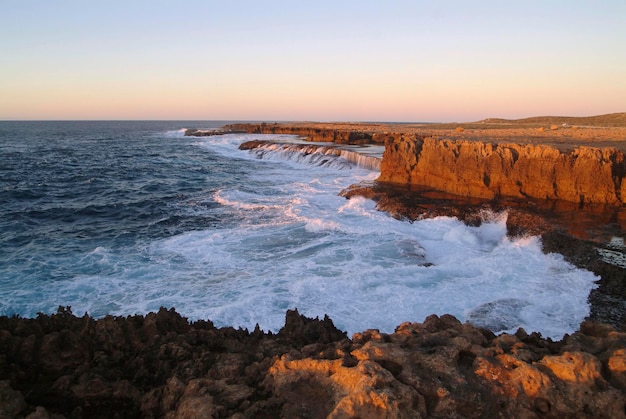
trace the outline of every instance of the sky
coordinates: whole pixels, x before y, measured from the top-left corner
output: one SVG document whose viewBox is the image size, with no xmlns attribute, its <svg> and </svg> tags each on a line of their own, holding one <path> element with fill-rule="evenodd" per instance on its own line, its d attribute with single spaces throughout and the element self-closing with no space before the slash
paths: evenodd
<svg viewBox="0 0 626 419">
<path fill-rule="evenodd" d="M 0 0 L 0 120 L 127 120 L 131 119 L 208 120 L 466 122 L 492 117 L 517 118 L 545 115 L 587 116 L 626 111 L 626 1 L 532 1 L 420 1 L 336 1 L 89 0 Z"/>
</svg>

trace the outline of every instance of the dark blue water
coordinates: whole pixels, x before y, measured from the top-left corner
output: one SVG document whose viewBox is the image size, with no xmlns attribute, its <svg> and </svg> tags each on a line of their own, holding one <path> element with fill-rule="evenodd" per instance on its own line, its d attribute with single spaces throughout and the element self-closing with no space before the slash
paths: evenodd
<svg viewBox="0 0 626 419">
<path fill-rule="evenodd" d="M 373 202 L 360 198 L 345 200 L 338 193 L 352 184 L 377 178 L 377 169 L 370 164 L 360 165 L 360 158 L 277 147 L 251 152 L 238 150 L 239 143 L 263 136 L 238 134 L 199 138 L 182 136 L 182 128 L 216 128 L 224 122 L 0 122 L 0 315 L 35 316 L 38 312 L 53 313 L 59 305 L 72 307 L 75 313 L 126 315 L 173 307 L 190 319 L 209 318 L 217 324 L 276 330 L 283 324 L 285 309 L 296 308 L 308 316 L 330 315 L 338 326 L 350 332 L 373 328 L 389 332 L 403 321 L 421 321 L 428 315 L 449 313 L 497 331 L 524 328 L 557 338 L 576 329 L 589 310 L 587 298 L 596 278 L 591 273 L 573 268 L 559 255 L 544 255 L 538 238 L 509 239 L 506 235 L 506 214 L 492 214 L 481 227 L 468 227 L 455 218 L 441 217 L 406 224 L 376 210 Z M 273 140 L 292 141 L 292 136 L 269 136 Z"/>
<path fill-rule="evenodd" d="M 187 146 L 191 140 L 172 134 L 186 126 L 214 127 L 224 125 L 220 122 L 0 122 L 0 267 L 21 266 L 19 273 L 24 283 L 69 278 L 78 274 L 97 273 L 101 266 L 72 264 L 78 254 L 84 254 L 103 244 L 113 249 L 127 249 L 148 238 L 165 237 L 234 220 L 224 220 L 203 210 L 217 205 L 211 198 L 213 190 L 248 178 L 247 168 L 228 164 L 231 160 L 201 148 Z"/>
</svg>

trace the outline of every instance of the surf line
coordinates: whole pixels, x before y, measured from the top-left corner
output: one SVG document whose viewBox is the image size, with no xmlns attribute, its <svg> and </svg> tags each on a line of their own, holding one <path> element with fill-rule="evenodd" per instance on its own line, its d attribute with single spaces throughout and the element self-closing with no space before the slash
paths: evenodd
<svg viewBox="0 0 626 419">
<path fill-rule="evenodd" d="M 312 144 L 304 144 L 284 143 L 262 140 L 252 140 L 242 143 L 239 147 L 240 150 L 248 150 L 255 153 L 258 158 L 263 158 L 269 153 L 278 155 L 282 158 L 324 167 L 333 167 L 341 169 L 346 169 L 355 166 L 365 169 L 376 171 L 380 171 L 382 157 L 378 155 L 375 148 L 371 154 L 364 153 L 370 151 L 369 147 L 357 146 L 344 146 Z"/>
</svg>

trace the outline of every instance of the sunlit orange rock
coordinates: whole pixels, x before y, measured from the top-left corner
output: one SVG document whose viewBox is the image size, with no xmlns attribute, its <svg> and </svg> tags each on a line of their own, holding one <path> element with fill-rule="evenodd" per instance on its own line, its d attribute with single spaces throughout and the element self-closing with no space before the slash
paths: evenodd
<svg viewBox="0 0 626 419">
<path fill-rule="evenodd" d="M 281 412 L 283 417 L 327 417 L 332 418 L 373 417 L 388 417 L 401 418 L 420 417 L 413 407 L 420 404 L 419 394 L 412 388 L 396 380 L 392 374 L 375 362 L 368 360 L 359 361 L 355 367 L 344 367 L 341 360 L 319 360 L 309 359 L 293 360 L 286 354 L 275 362 L 269 370 L 270 384 L 276 395 L 286 401 Z M 422 400 L 422 414 L 426 413 Z"/>
<path fill-rule="evenodd" d="M 427 138 L 423 139 L 401 139 L 387 144 L 381 165 L 380 182 L 422 185 L 458 195 L 485 198 L 504 197 L 554 199 L 584 203 L 596 203 L 622 206 L 624 197 L 626 165 L 623 153 L 615 148 L 603 148 L 579 147 L 568 153 L 546 145 L 477 142 L 461 140 L 441 140 Z"/>
<path fill-rule="evenodd" d="M 580 130 L 569 130 L 569 123 L 561 126 L 547 122 L 549 129 L 532 127 L 523 123 L 496 125 L 487 130 L 483 123 L 466 124 L 471 130 L 458 126 L 420 124 L 402 125 L 343 123 L 289 123 L 234 124 L 226 126 L 226 132 L 238 132 L 297 135 L 315 142 L 333 142 L 343 144 L 363 144 L 370 143 L 385 144 L 386 148 L 382 161 L 379 181 L 399 184 L 428 186 L 442 191 L 468 197 L 490 198 L 501 197 L 556 199 L 584 204 L 589 203 L 622 206 L 626 201 L 626 164 L 623 152 L 626 148 L 626 129 L 617 121 L 606 127 L 593 127 Z M 185 135 L 214 135 L 215 133 L 192 130 Z M 592 118 L 587 122 L 595 124 L 608 123 L 605 118 Z M 555 122 L 564 118 L 546 118 Z M 621 120 L 626 114 L 615 114 Z"/>
<path fill-rule="evenodd" d="M 608 361 L 607 365 L 611 375 L 611 381 L 621 388 L 621 389 L 626 390 L 626 348 L 619 348 L 612 353 Z"/>
<path fill-rule="evenodd" d="M 189 322 L 174 311 L 162 309 L 146 316 L 112 317 L 96 320 L 86 316 L 78 319 L 65 309 L 52 316 L 41 315 L 34 319 L 0 316 L 0 415 L 4 417 L 118 417 L 175 418 L 220 417 L 247 418 L 265 417 L 280 418 L 379 418 L 590 417 L 625 418 L 626 392 L 624 385 L 626 334 L 604 324 L 584 322 L 580 331 L 555 342 L 524 330 L 498 336 L 448 315 L 427 317 L 422 323 L 412 322 L 401 323 L 392 334 L 368 329 L 349 338 L 328 319 L 310 319 L 288 310 L 284 326 L 277 334 L 215 327 L 208 321 Z M 54 342 L 62 331 L 68 342 L 80 343 L 90 349 L 80 355 L 80 363 L 66 362 L 67 348 Z"/>
<path fill-rule="evenodd" d="M 537 364 L 548 368 L 559 380 L 593 386 L 598 385 L 601 387 L 606 387 L 600 372 L 601 368 L 601 364 L 599 360 L 590 354 L 566 352 L 558 356 L 546 356 Z"/>
</svg>

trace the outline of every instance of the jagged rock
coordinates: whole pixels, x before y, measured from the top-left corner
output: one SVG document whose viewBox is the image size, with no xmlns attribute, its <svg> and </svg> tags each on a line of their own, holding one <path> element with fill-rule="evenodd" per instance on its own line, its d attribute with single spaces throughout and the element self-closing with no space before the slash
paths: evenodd
<svg viewBox="0 0 626 419">
<path fill-rule="evenodd" d="M 62 419 L 66 418 L 63 415 L 51 414 L 43 407 L 39 406 L 37 407 L 36 407 L 35 411 L 29 414 L 24 418 L 26 419 Z"/>
<path fill-rule="evenodd" d="M 608 369 L 611 375 L 610 380 L 613 385 L 623 390 L 626 390 L 626 348 L 618 348 L 611 353 L 607 363 Z"/>
<path fill-rule="evenodd" d="M 292 359 L 287 355 L 283 355 L 269 370 L 269 383 L 266 384 L 277 397 L 283 400 L 281 417 L 322 417 L 339 418 L 362 417 L 372 418 L 381 417 L 408 418 L 423 417 L 426 413 L 424 400 L 415 389 L 396 380 L 391 372 L 383 367 L 379 363 L 368 360 L 359 361 L 357 365 L 352 367 L 343 366 L 340 360 Z"/>
<path fill-rule="evenodd" d="M 278 333 L 278 338 L 283 338 L 299 346 L 302 346 L 313 343 L 327 343 L 347 338 L 346 333 L 336 329 L 331 319 L 326 315 L 323 320 L 315 319 L 310 319 L 304 316 L 300 315 L 297 309 L 286 311 L 285 325 Z"/>
<path fill-rule="evenodd" d="M 556 343 L 520 329 L 516 334 L 498 336 L 448 315 L 427 317 L 423 323 L 401 323 L 392 334 L 370 329 L 347 338 L 326 316 L 323 320 L 305 318 L 295 310 L 287 312 L 285 325 L 278 334 L 215 327 L 207 321 L 189 322 L 171 309 L 145 316 L 109 317 L 98 320 L 74 317 L 67 308 L 54 315 L 28 319 L 0 317 L 0 408 L 5 417 L 60 418 L 155 417 L 299 417 L 322 418 L 366 417 L 370 418 L 405 417 L 533 417 L 541 415 L 552 417 L 623 417 L 626 400 L 626 334 L 606 325 L 593 322 L 582 323 L 581 330 Z M 78 345 L 79 362 L 67 362 L 67 349 L 56 340 L 61 334 Z"/>
<path fill-rule="evenodd" d="M 24 397 L 20 392 L 12 388 L 9 380 L 4 379 L 0 381 L 0 419 L 8 418 L 7 419 L 16 417 L 26 409 L 27 407 Z"/>
</svg>

